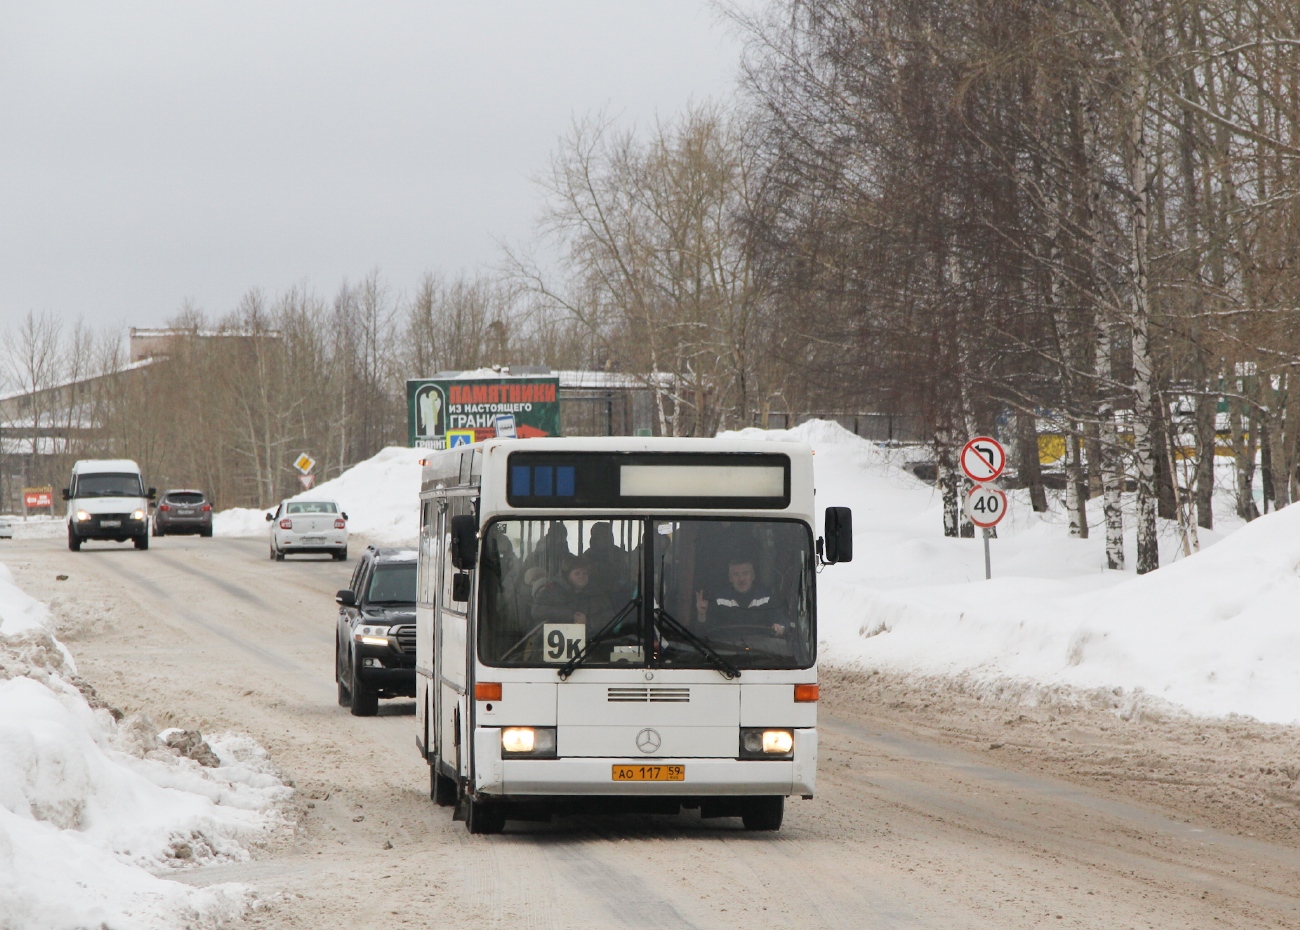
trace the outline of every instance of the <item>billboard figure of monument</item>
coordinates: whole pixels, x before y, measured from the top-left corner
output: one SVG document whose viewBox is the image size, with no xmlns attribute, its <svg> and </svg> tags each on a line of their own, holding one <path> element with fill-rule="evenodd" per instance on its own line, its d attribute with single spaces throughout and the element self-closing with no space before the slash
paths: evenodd
<svg viewBox="0 0 1300 930">
<path fill-rule="evenodd" d="M 441 386 L 433 383 L 425 383 L 415 390 L 414 404 L 415 420 L 415 435 L 417 439 L 429 440 L 442 437 L 445 433 L 443 414 L 445 403 Z"/>
</svg>

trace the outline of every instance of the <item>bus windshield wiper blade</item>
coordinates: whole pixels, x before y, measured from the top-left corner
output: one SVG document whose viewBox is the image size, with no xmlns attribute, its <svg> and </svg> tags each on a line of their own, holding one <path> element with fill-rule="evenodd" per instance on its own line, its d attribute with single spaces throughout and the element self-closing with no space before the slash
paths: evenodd
<svg viewBox="0 0 1300 930">
<path fill-rule="evenodd" d="M 712 666 L 729 680 L 741 677 L 741 671 L 713 648 L 709 643 L 690 631 L 666 611 L 661 608 L 657 610 L 657 619 L 677 636 L 695 647 L 709 662 Z"/>
<path fill-rule="evenodd" d="M 632 597 L 592 638 L 588 640 L 581 651 L 557 670 L 561 680 L 566 680 L 581 663 L 590 655 L 592 648 L 608 637 L 613 629 L 623 620 L 632 609 L 640 604 L 641 599 L 639 594 Z"/>
</svg>

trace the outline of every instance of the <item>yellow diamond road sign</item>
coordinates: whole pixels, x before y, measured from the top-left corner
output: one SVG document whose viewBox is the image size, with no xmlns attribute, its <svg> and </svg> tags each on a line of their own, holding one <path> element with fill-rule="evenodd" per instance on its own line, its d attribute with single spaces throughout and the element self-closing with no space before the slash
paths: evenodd
<svg viewBox="0 0 1300 930">
<path fill-rule="evenodd" d="M 294 463 L 294 467 L 301 473 L 305 475 L 310 473 L 316 464 L 315 460 L 305 453 L 302 453 Z"/>
</svg>

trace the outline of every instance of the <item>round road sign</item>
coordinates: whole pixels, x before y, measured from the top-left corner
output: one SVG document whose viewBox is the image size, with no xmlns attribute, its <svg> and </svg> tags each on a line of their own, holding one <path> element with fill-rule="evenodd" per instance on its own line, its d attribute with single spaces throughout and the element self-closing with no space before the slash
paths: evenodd
<svg viewBox="0 0 1300 930">
<path fill-rule="evenodd" d="M 983 528 L 991 528 L 1002 520 L 1007 510 L 1007 496 L 1002 490 L 986 485 L 977 485 L 968 492 L 965 504 L 965 513 L 974 525 Z"/>
<path fill-rule="evenodd" d="M 981 436 L 972 439 L 965 444 L 960 455 L 960 466 L 967 477 L 976 482 L 985 482 L 995 480 L 1002 472 L 1006 463 L 1006 452 L 998 441 L 989 437 Z"/>
</svg>

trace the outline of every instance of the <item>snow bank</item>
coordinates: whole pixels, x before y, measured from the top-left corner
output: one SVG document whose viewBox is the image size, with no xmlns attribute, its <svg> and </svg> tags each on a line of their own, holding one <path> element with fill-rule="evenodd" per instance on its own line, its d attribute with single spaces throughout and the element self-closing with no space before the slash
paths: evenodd
<svg viewBox="0 0 1300 930">
<path fill-rule="evenodd" d="M 1273 722 L 1300 723 L 1300 691 L 1293 685 L 1300 660 L 1300 625 L 1294 618 L 1300 599 L 1300 507 L 1288 508 L 1244 526 L 1232 514 L 1230 495 L 1215 501 L 1219 531 L 1199 531 L 1202 551 L 1184 559 L 1171 526 L 1163 529 L 1161 570 L 1143 577 L 1105 569 L 1104 539 L 1068 539 L 1063 509 L 1057 501 L 1052 514 L 1034 515 L 1024 492 L 1012 492 L 1010 510 L 991 545 L 994 579 L 984 581 L 982 541 L 943 538 L 939 493 L 899 467 L 907 452 L 877 448 L 834 424 L 812 422 L 788 431 L 742 430 L 744 438 L 799 439 L 814 445 L 818 506 L 847 505 L 854 509 L 855 562 L 826 569 L 819 578 L 819 612 L 823 658 L 911 673 L 967 677 L 993 685 L 1008 679 L 1153 696 L 1200 715 L 1242 714 Z M 1100 501 L 1093 501 L 1089 520 L 1100 538 Z M 1136 549 L 1131 526 L 1126 542 L 1130 561 Z"/>
<path fill-rule="evenodd" d="M 200 889 L 162 877 L 166 872 L 193 864 L 247 859 L 247 848 L 283 822 L 276 805 L 291 793 L 274 772 L 264 752 L 246 737 L 228 735 L 207 741 L 214 757 L 191 750 L 189 757 L 172 750 L 143 716 L 118 720 L 77 677 L 72 657 L 51 633 L 46 608 L 17 588 L 8 569 L 0 564 L 0 927 L 4 930 L 51 930 L 106 926 L 116 929 L 214 926 L 246 908 L 247 889 L 233 884 Z"/>
<path fill-rule="evenodd" d="M 419 532 L 419 493 L 422 469 L 419 463 L 428 450 L 388 447 L 339 476 L 293 498 L 297 500 L 335 500 L 349 517 L 349 531 L 383 545 L 414 544 Z M 251 536 L 268 534 L 265 509 L 234 508 L 217 513 L 214 519 L 214 534 L 226 536 Z"/>
</svg>

